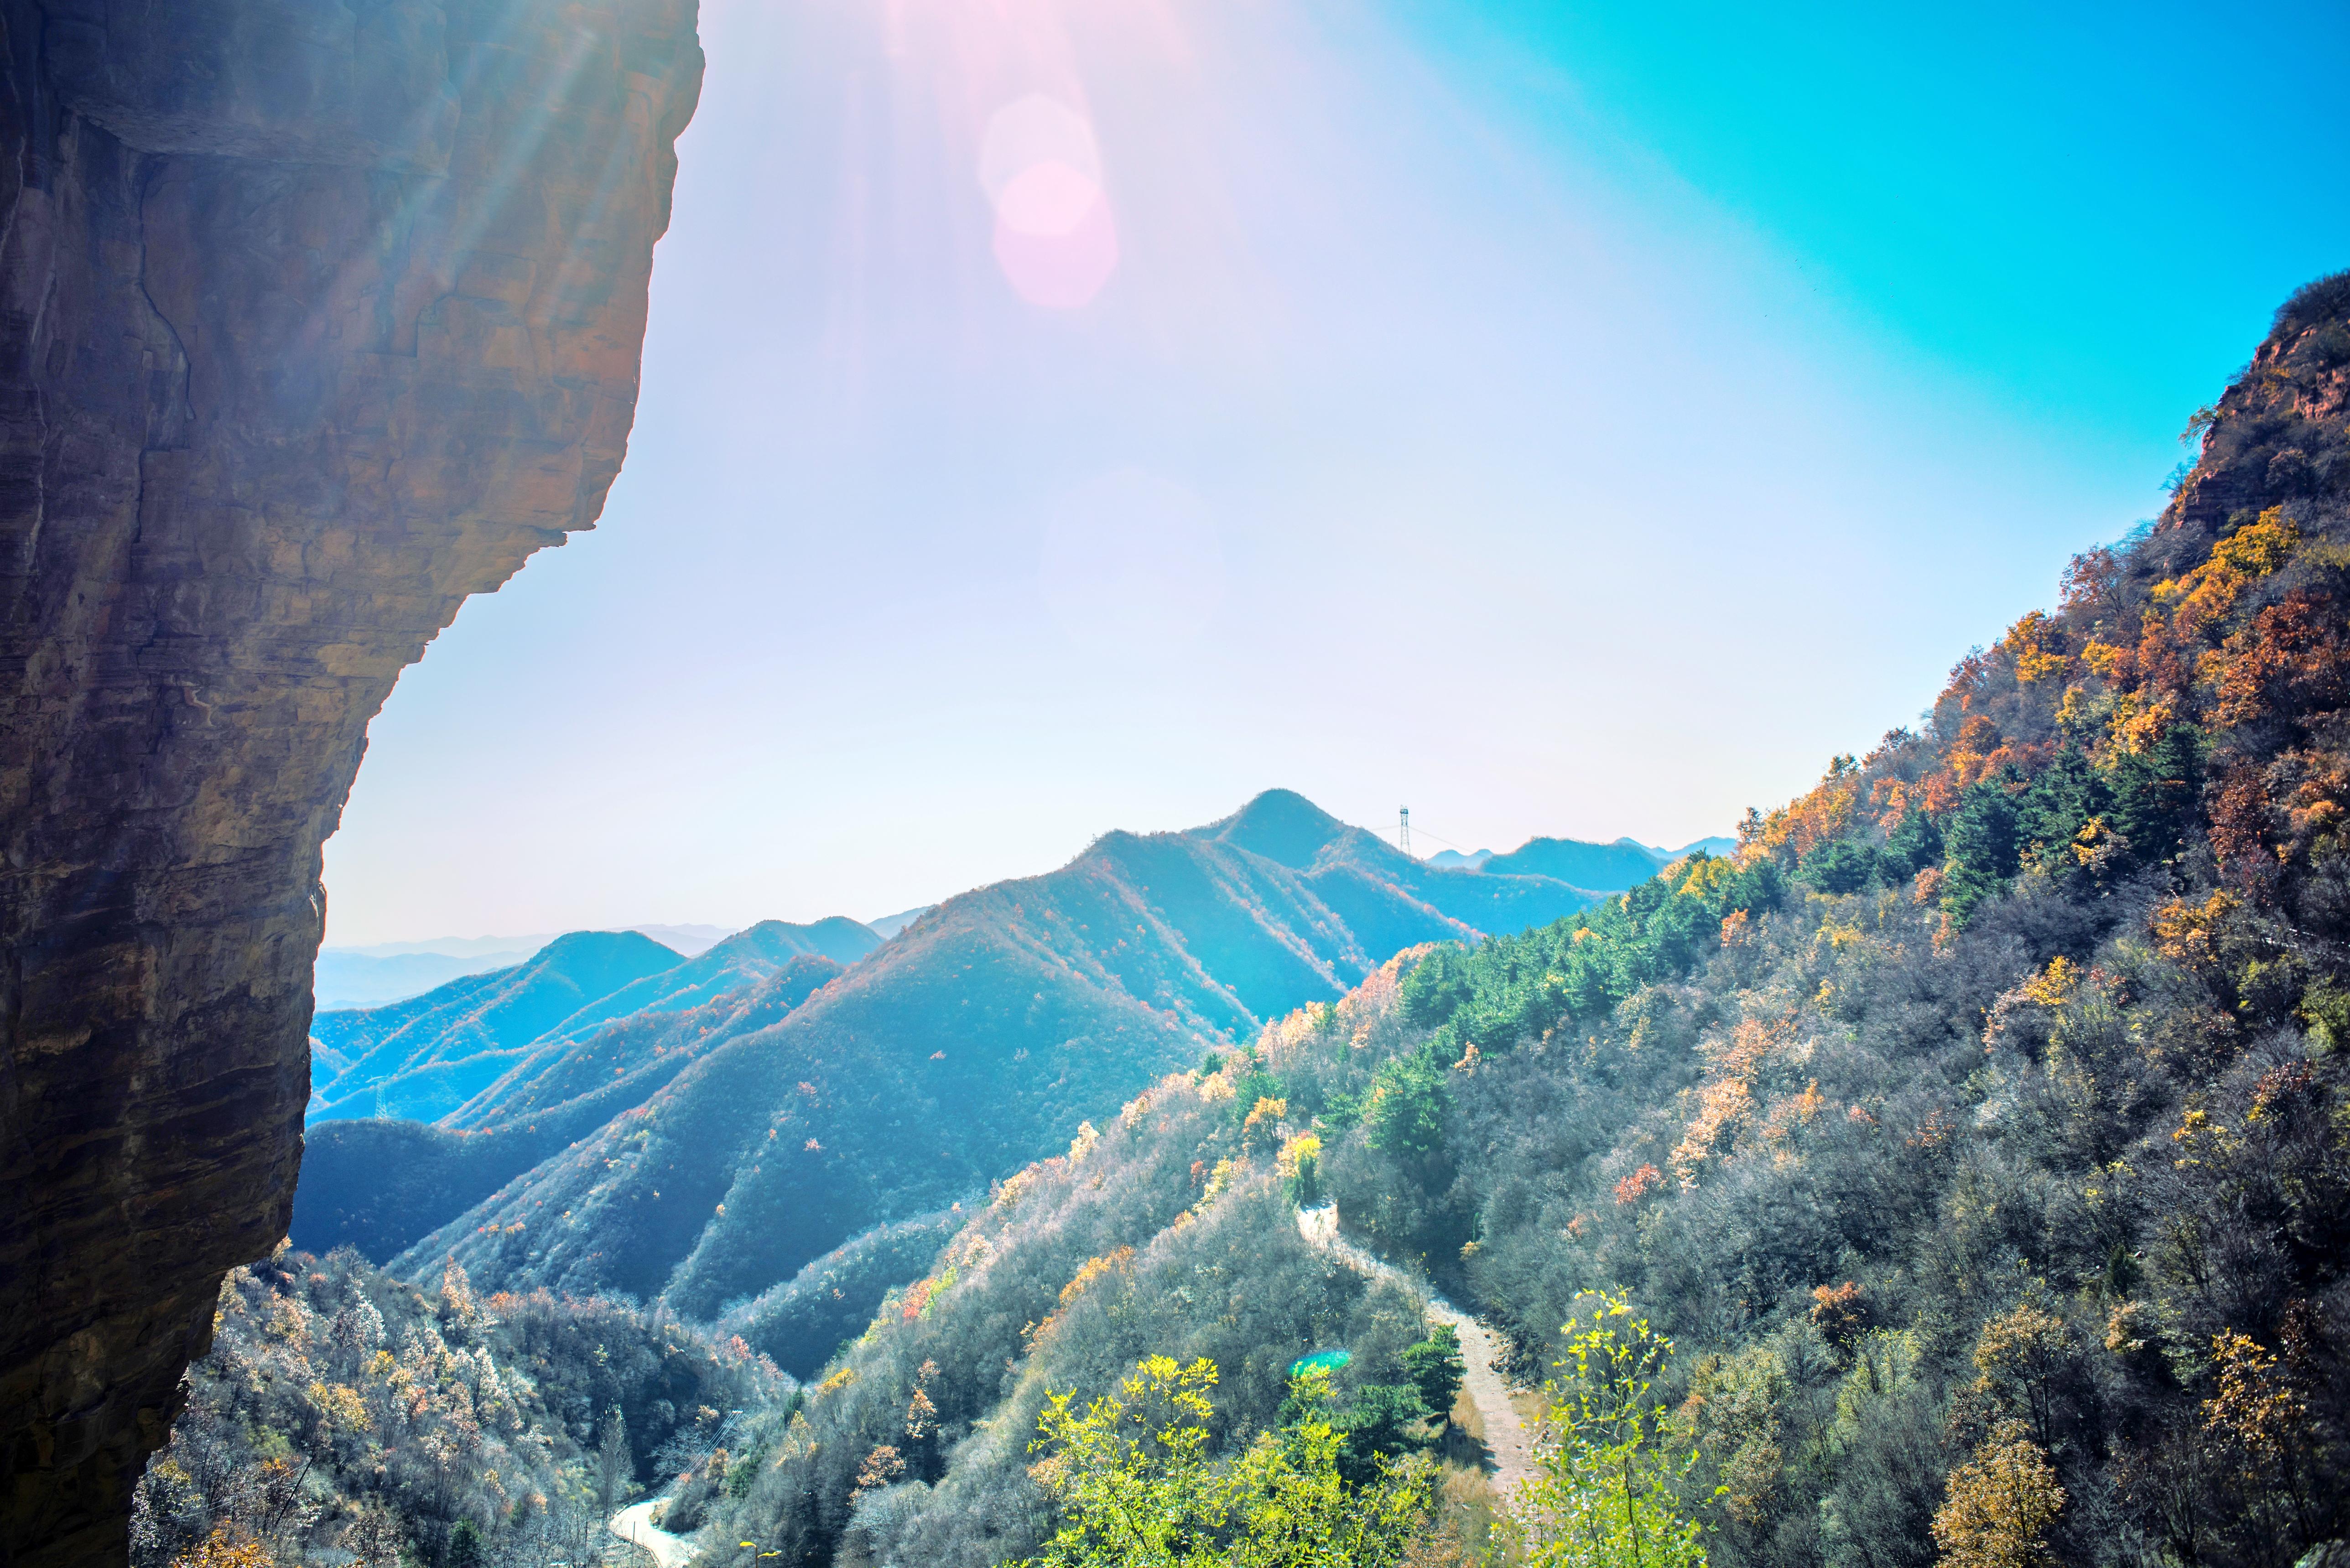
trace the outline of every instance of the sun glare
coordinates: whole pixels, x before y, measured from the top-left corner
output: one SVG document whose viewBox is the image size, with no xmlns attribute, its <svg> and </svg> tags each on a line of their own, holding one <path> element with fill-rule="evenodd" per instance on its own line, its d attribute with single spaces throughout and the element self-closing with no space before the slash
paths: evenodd
<svg viewBox="0 0 2350 1568">
<path fill-rule="evenodd" d="M 1032 93 L 1005 105 L 992 115 L 982 140 L 977 174 L 994 211 L 993 254 L 1007 282 L 1024 298 L 1041 306 L 1070 310 L 1091 303 L 1115 274 L 1119 257 L 1117 230 L 1102 180 L 1097 146 L 1091 126 L 1076 109 L 1041 93 Z"/>
</svg>

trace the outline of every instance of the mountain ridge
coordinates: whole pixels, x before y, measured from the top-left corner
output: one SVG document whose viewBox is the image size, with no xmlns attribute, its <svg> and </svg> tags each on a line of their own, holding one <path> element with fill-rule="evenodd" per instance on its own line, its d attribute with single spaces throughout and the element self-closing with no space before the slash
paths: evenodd
<svg viewBox="0 0 2350 1568">
<path fill-rule="evenodd" d="M 485 1288 L 624 1291 L 697 1317 L 781 1284 L 873 1227 L 943 1210 L 1066 1137 L 1074 1122 L 1107 1114 L 1158 1075 L 1194 1059 L 1204 1044 L 1244 1038 L 1302 1003 L 1343 996 L 1398 949 L 1430 940 L 1474 940 L 1589 906 L 1599 895 L 1548 878 L 1431 868 L 1285 790 L 1270 790 L 1228 816 L 1189 831 L 1106 834 L 1065 867 L 949 898 L 780 1019 L 710 1040 L 640 1101 L 539 1159 L 412 1242 L 390 1265 L 399 1272 L 429 1272 L 452 1252 Z M 504 1136 L 525 1107 L 485 1099 L 465 1112 L 476 1136 Z M 761 1345 L 798 1365 L 830 1346 Z M 365 1190 L 363 1175 L 338 1175 L 344 1191 Z"/>
<path fill-rule="evenodd" d="M 318 1015 L 312 1022 L 313 1054 L 338 1066 L 326 1084 L 315 1085 L 307 1121 L 408 1112 L 422 1121 L 437 1119 L 495 1076 L 486 1064 L 514 1054 L 566 1017 L 613 991 L 679 963 L 681 955 L 636 932 L 580 932 L 563 936 L 518 966 L 453 981 L 423 995 L 381 1008 Z"/>
</svg>

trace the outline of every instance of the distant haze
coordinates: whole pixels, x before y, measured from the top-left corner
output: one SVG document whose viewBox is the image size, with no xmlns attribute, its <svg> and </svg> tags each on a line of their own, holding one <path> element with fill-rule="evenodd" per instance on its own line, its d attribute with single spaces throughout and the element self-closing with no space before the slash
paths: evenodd
<svg viewBox="0 0 2350 1568">
<path fill-rule="evenodd" d="M 326 866 L 335 942 L 899 909 L 1064 863 L 1107 828 L 1176 829 L 1276 784 L 1373 829 L 1408 805 L 1436 847 L 1505 846 L 1538 835 L 1676 846 L 1783 800 L 1927 703 L 1969 644 L 2054 596 L 2065 560 L 2158 511 L 2187 417 L 2212 398 L 2292 286 L 2350 261 L 2337 145 L 2325 136 L 2215 134 L 2212 105 L 2334 102 L 2350 12 L 2299 5 L 2223 26 L 2183 5 L 2012 11 L 1986 21 L 1932 7 L 1309 5 L 1292 0 L 1101 6 L 1066 0 L 787 5 L 709 0 L 701 16 L 710 69 L 657 257 L 638 421 L 603 522 L 467 608 L 390 700 Z"/>
</svg>

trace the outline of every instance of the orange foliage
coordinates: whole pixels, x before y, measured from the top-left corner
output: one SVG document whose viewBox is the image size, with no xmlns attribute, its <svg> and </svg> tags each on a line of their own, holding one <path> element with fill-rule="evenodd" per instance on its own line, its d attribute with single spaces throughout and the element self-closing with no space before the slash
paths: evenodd
<svg viewBox="0 0 2350 1568">
<path fill-rule="evenodd" d="M 225 1526 L 219 1526 L 196 1548 L 174 1560 L 172 1568 L 273 1568 L 273 1558 L 259 1542 L 232 1538 Z"/>
<path fill-rule="evenodd" d="M 1979 1449 L 1950 1476 L 1947 1500 L 1932 1520 L 1931 1535 L 1942 1552 L 1943 1568 L 2040 1568 L 2055 1561 L 2046 1548 L 2044 1534 L 2067 1499 L 2044 1450 L 2030 1440 L 2020 1422 L 2002 1422 Z"/>
<path fill-rule="evenodd" d="M 1616 1184 L 1614 1189 L 1615 1201 L 1620 1206 L 1632 1206 L 1662 1185 L 1662 1176 L 1654 1164 L 1643 1164 L 1639 1168 Z"/>
<path fill-rule="evenodd" d="M 2234 894 L 2221 889 L 2211 894 L 2201 905 L 2191 905 L 2181 899 L 2172 899 L 2156 909 L 2152 922 L 2159 950 L 2168 959 L 2190 968 L 2205 968 L 2216 961 L 2220 942 L 2227 928 L 2242 910 L 2242 901 Z"/>
<path fill-rule="evenodd" d="M 1811 1320 L 1831 1342 L 1844 1346 L 1858 1337 L 1867 1328 L 1870 1316 L 1861 1286 L 1849 1280 L 1837 1287 L 1818 1286 L 1812 1293 L 1814 1303 L 1809 1314 Z"/>
<path fill-rule="evenodd" d="M 1130 1246 L 1123 1246 L 1109 1253 L 1088 1260 L 1059 1294 L 1059 1304 L 1064 1310 L 1092 1288 L 1103 1276 L 1115 1271 L 1121 1272 L 1129 1269 L 1135 1250 Z"/>
<path fill-rule="evenodd" d="M 1698 1092 L 1699 1109 L 1669 1159 L 1684 1188 L 1695 1186 L 1700 1168 L 1750 1117 L 1753 1108 L 1753 1082 L 1758 1070 L 1793 1024 L 1793 1017 L 1768 1023 L 1751 1018 L 1740 1022 L 1728 1043 L 1707 1047 L 1713 1073 Z"/>
</svg>

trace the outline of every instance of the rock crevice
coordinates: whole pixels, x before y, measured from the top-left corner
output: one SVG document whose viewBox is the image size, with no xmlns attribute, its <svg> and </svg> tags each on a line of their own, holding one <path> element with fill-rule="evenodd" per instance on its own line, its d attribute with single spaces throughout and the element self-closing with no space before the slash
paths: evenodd
<svg viewBox="0 0 2350 1568">
<path fill-rule="evenodd" d="M 286 1228 L 307 1090 L 309 979 L 325 913 L 319 864 L 382 700 L 470 594 L 495 589 L 536 550 L 593 524 L 620 464 L 634 409 L 652 244 L 667 225 L 675 140 L 692 110 L 702 71 L 691 0 L 0 0 L 0 1565 L 120 1562 L 131 1484 L 170 1423 L 182 1366 L 207 1344 L 219 1275 L 268 1251 Z"/>
</svg>

